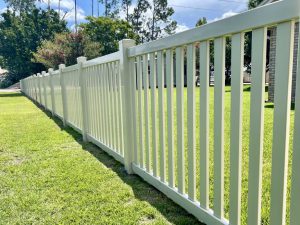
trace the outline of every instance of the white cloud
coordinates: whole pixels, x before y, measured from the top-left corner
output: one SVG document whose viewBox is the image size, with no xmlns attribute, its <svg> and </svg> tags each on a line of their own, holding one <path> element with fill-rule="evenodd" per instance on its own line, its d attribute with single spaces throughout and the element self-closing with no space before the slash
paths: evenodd
<svg viewBox="0 0 300 225">
<path fill-rule="evenodd" d="M 213 22 L 223 19 L 233 16 L 239 14 L 237 12 L 233 12 L 231 9 L 230 11 L 226 12 L 220 17 L 214 18 L 213 20 L 207 21 L 209 22 Z"/>
<path fill-rule="evenodd" d="M 184 24 L 177 24 L 177 29 L 176 27 L 175 33 L 179 33 L 187 30 L 190 29 L 189 27 Z"/>
<path fill-rule="evenodd" d="M 74 0 L 61 0 L 60 2 L 61 12 L 61 16 L 65 15 L 65 18 L 67 22 L 69 22 L 73 23 L 75 20 L 75 5 Z M 77 19 L 79 22 L 85 20 L 86 14 L 84 10 L 77 4 Z M 54 10 L 58 11 L 59 0 L 52 0 L 51 3 L 51 8 L 56 9 Z M 45 0 L 41 3 L 36 3 L 42 7 L 47 7 L 49 1 Z"/>
</svg>

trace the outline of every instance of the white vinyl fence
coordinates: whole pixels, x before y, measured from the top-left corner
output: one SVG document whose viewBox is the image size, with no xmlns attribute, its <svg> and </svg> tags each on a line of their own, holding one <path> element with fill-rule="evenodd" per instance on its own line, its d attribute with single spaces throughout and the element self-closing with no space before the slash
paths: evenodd
<svg viewBox="0 0 300 225">
<path fill-rule="evenodd" d="M 292 70 L 293 56 L 294 27 L 300 16 L 300 0 L 283 0 L 225 19 L 152 42 L 136 46 L 132 40 L 122 40 L 118 52 L 89 61 L 82 57 L 78 58 L 78 64 L 65 68 L 62 64 L 58 71 L 51 70 L 27 78 L 21 81 L 22 92 L 63 120 L 64 124 L 72 127 L 82 133 L 84 141 L 93 142 L 123 164 L 129 173 L 137 174 L 206 224 L 241 224 L 242 143 L 244 39 L 245 32 L 252 32 L 252 75 L 250 113 L 249 162 L 249 173 L 247 183 L 247 225 L 261 225 L 262 174 L 263 160 L 263 138 L 264 128 L 265 76 L 267 42 L 267 28 L 277 26 L 277 40 L 275 102 L 273 128 L 272 170 L 270 204 L 270 225 L 285 224 L 300 225 L 300 104 L 296 104 L 295 112 L 292 174 L 292 178 L 288 181 L 288 167 Z M 229 217 L 224 215 L 224 191 L 224 151 L 225 41 L 229 36 L 232 44 L 231 75 L 230 160 L 230 172 Z M 209 106 L 210 95 L 209 88 L 210 43 L 214 44 L 214 95 L 213 110 Z M 289 219 L 286 222 L 287 183 L 291 183 Z M 200 94 L 196 96 L 196 63 L 200 64 Z M 214 128 L 213 140 L 214 144 L 213 157 L 209 155 L 210 125 Z M 196 118 L 195 102 L 200 98 L 200 117 Z M 300 102 L 300 88 L 297 88 L 296 103 Z M 196 136 L 200 132 L 200 145 L 196 145 Z M 300 87 L 300 76 L 298 68 L 297 87 Z M 213 111 L 213 125 L 208 121 Z M 210 180 L 210 169 L 213 169 L 213 180 Z M 213 190 L 213 199 L 210 198 L 210 190 Z M 187 74 L 186 89 L 184 75 Z M 200 173 L 195 173 L 199 166 Z M 200 126 L 195 122 L 200 120 Z M 187 99 L 187 107 L 184 100 Z"/>
</svg>

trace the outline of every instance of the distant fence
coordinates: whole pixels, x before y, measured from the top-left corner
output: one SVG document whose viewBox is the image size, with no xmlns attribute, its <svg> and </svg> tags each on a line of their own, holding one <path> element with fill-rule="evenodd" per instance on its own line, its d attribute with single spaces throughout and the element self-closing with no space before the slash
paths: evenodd
<svg viewBox="0 0 300 225">
<path fill-rule="evenodd" d="M 289 221 L 286 221 L 286 202 L 290 123 L 291 85 L 293 54 L 293 35 L 295 21 L 299 21 L 300 0 L 284 0 L 194 29 L 190 30 L 156 41 L 136 46 L 132 40 L 121 40 L 119 51 L 115 53 L 89 61 L 82 57 L 78 58 L 78 64 L 68 67 L 60 66 L 58 71 L 51 70 L 27 78 L 21 81 L 22 92 L 63 120 L 64 125 L 68 125 L 83 134 L 83 140 L 93 142 L 126 166 L 127 172 L 139 175 L 203 222 L 209 224 L 241 224 L 242 135 L 243 73 L 244 37 L 245 32 L 252 32 L 252 60 L 249 150 L 249 169 L 247 211 L 248 225 L 257 225 L 261 223 L 261 206 L 265 84 L 266 50 L 267 28 L 277 26 L 276 78 L 272 161 L 270 224 L 284 224 L 299 225 L 300 221 L 300 104 L 296 104 L 295 112 L 291 197 Z M 231 73 L 230 168 L 229 216 L 225 219 L 224 210 L 224 153 L 225 39 L 230 35 L 232 43 Z M 210 118 L 209 95 L 209 76 L 210 44 L 213 40 L 214 46 L 214 113 L 213 117 L 214 135 L 213 160 L 209 156 Z M 200 96 L 196 96 L 195 73 L 196 58 L 200 66 Z M 196 126 L 196 114 L 195 101 L 200 97 L 200 127 Z M 213 184 L 209 179 L 209 161 L 213 162 Z M 210 185 L 213 186 L 213 208 L 210 204 Z M 187 89 L 184 88 L 184 66 L 187 74 Z M 200 131 L 200 145 L 196 147 L 196 136 Z M 297 88 L 296 102 L 300 102 L 300 88 Z M 298 68 L 297 86 L 300 87 L 300 76 Z M 185 111 L 187 115 L 187 127 L 185 136 Z M 184 98 L 188 100 L 186 111 Z M 200 174 L 195 172 L 199 165 Z M 176 77 L 176 91 L 173 85 Z M 196 148 L 200 148 L 198 157 Z M 183 94 L 187 91 L 187 97 Z"/>
</svg>

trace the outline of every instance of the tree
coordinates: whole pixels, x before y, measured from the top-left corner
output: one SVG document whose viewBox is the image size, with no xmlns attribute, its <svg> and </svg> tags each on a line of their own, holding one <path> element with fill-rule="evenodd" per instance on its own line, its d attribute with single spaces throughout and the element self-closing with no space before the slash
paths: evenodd
<svg viewBox="0 0 300 225">
<path fill-rule="evenodd" d="M 145 38 L 146 32 L 145 26 L 142 25 L 146 24 L 146 22 L 147 18 L 145 14 L 150 7 L 150 3 L 146 0 L 138 0 L 137 3 L 136 7 L 134 8 L 133 12 L 129 17 L 130 24 L 132 25 L 133 31 L 138 35 L 138 39 L 137 42 L 139 43 L 143 42 Z"/>
<path fill-rule="evenodd" d="M 26 11 L 31 9 L 34 8 L 35 0 L 4 0 L 8 7 L 12 8 L 14 12 L 15 11 L 19 12 L 23 11 Z"/>
<path fill-rule="evenodd" d="M 99 0 L 100 3 L 103 4 L 104 8 L 104 16 L 106 17 L 115 18 L 117 15 L 119 11 L 118 10 L 117 6 L 119 2 L 117 1 L 119 0 Z"/>
<path fill-rule="evenodd" d="M 249 0 L 248 4 L 248 8 L 251 9 L 255 8 L 262 2 L 264 1 L 262 0 Z"/>
<path fill-rule="evenodd" d="M 58 68 L 58 64 L 66 64 L 67 66 L 71 65 L 76 64 L 76 59 L 80 56 L 84 56 L 90 59 L 95 58 L 101 55 L 101 47 L 99 43 L 90 41 L 90 38 L 82 34 L 82 32 L 77 33 L 66 33 L 56 34 L 54 40 L 45 40 L 42 44 L 38 49 L 36 53 L 34 53 L 34 60 L 39 63 L 43 64 L 47 68 Z"/>
<path fill-rule="evenodd" d="M 44 40 L 52 39 L 56 33 L 64 32 L 67 31 L 66 22 L 60 20 L 58 13 L 52 10 L 48 11 L 45 11 L 41 9 L 33 8 L 31 10 L 19 13 L 15 13 L 8 10 L 1 15 L 0 26 L 0 55 L 5 59 L 3 67 L 9 71 L 8 78 L 11 82 L 15 82 L 34 73 L 37 73 L 45 68 L 40 64 L 32 61 L 33 54 Z"/>
<path fill-rule="evenodd" d="M 196 26 L 197 27 L 201 26 L 205 24 L 207 24 L 207 20 L 206 17 L 202 17 L 204 18 L 201 18 L 197 21 Z"/>
<path fill-rule="evenodd" d="M 151 10 L 151 16 L 148 20 L 147 24 L 146 41 L 150 41 L 158 39 L 166 35 L 169 35 L 174 33 L 177 26 L 177 22 L 169 18 L 174 14 L 174 10 L 172 7 L 168 7 L 168 3 L 167 0 L 153 0 L 150 10 Z"/>
<path fill-rule="evenodd" d="M 104 55 L 118 51 L 118 42 L 123 39 L 129 38 L 132 39 L 137 39 L 130 24 L 123 20 L 107 18 L 108 17 L 97 17 L 99 18 L 91 17 L 87 17 L 88 23 L 82 24 L 81 26 L 83 34 L 88 36 L 92 41 L 97 42 L 101 45 L 102 49 L 101 54 Z"/>
<path fill-rule="evenodd" d="M 122 0 L 122 8 L 125 13 L 126 17 L 125 15 L 125 19 L 128 23 L 129 21 L 130 16 L 129 13 L 129 7 L 131 6 L 132 2 L 132 0 Z"/>
</svg>

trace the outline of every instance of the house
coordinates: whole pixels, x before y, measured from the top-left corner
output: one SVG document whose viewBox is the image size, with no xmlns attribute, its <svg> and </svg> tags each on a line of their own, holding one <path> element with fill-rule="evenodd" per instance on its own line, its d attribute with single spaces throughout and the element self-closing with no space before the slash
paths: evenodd
<svg viewBox="0 0 300 225">
<path fill-rule="evenodd" d="M 276 27 L 271 27 L 269 33 L 270 31 L 270 43 L 269 74 L 269 80 L 268 97 L 268 101 L 273 102 L 274 102 L 274 98 L 275 78 L 275 66 L 276 46 Z M 292 101 L 294 104 L 295 100 L 296 81 L 297 61 L 298 46 L 299 34 L 299 23 L 298 21 L 295 25 L 294 50 L 293 66 L 292 87 Z M 258 6 L 260 6 L 272 3 L 278 0 L 265 0 Z"/>
</svg>

